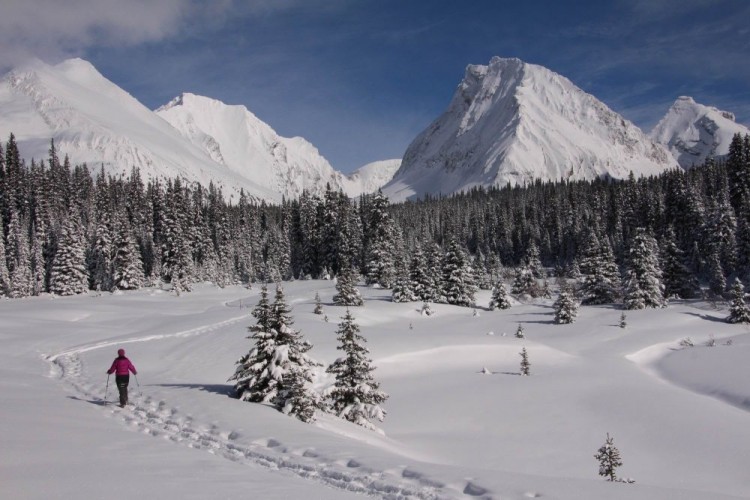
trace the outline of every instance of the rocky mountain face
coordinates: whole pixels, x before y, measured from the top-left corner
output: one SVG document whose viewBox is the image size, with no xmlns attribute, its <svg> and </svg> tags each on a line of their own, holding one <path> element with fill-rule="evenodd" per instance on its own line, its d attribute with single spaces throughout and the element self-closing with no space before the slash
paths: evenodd
<svg viewBox="0 0 750 500">
<path fill-rule="evenodd" d="M 396 169 L 386 166 L 375 174 L 352 173 L 349 177 L 333 169 L 313 145 L 301 138 L 284 138 L 242 106 L 230 106 L 215 100 L 186 93 L 154 112 L 103 76 L 89 63 L 80 59 L 72 59 L 56 65 L 33 61 L 6 74 L 0 81 L 0 136 L 4 142 L 12 131 L 15 135 L 21 151 L 25 158 L 47 159 L 50 139 L 54 138 L 59 156 L 67 155 L 73 164 L 86 163 L 94 173 L 102 167 L 110 176 L 127 175 L 136 166 L 145 180 L 177 177 L 206 186 L 213 181 L 231 201 L 243 190 L 252 198 L 274 202 L 297 196 L 305 189 L 314 192 L 323 192 L 327 183 L 353 196 L 376 190 L 389 178 L 387 172 Z M 365 166 L 365 173 L 373 170 L 373 166 Z"/>
<path fill-rule="evenodd" d="M 587 179 L 603 176 L 625 178 L 631 170 L 637 175 L 652 175 L 677 166 L 677 161 L 660 145 L 655 143 L 638 128 L 565 78 L 541 66 L 526 63 L 518 59 L 504 59 L 495 57 L 486 65 L 470 65 L 445 112 L 414 140 L 405 153 L 401 167 L 383 191 L 393 200 L 403 200 L 430 193 L 450 194 L 477 186 L 520 185 L 536 180 Z"/>
<path fill-rule="evenodd" d="M 687 169 L 703 163 L 707 158 L 727 155 L 733 135 L 738 134 L 744 135 L 750 134 L 750 129 L 742 124 L 736 123 L 734 114 L 695 102 L 693 98 L 681 95 L 674 103 L 663 118 L 650 133 L 650 138 L 666 146 L 682 167 Z"/>
</svg>

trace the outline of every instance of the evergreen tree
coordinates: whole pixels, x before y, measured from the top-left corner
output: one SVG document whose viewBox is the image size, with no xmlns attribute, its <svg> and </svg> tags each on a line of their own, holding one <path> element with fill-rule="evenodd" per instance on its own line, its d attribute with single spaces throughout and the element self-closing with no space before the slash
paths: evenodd
<svg viewBox="0 0 750 500">
<path fill-rule="evenodd" d="M 519 296 L 527 294 L 532 297 L 538 297 L 540 293 L 539 287 L 533 275 L 532 270 L 525 266 L 516 269 L 514 280 L 512 285 L 511 292 L 514 295 Z"/>
<path fill-rule="evenodd" d="M 622 463 L 619 450 L 615 446 L 611 437 L 607 433 L 607 438 L 605 444 L 600 447 L 594 458 L 599 461 L 599 475 L 607 478 L 608 481 L 617 481 L 616 470 L 618 467 L 622 466 Z"/>
<path fill-rule="evenodd" d="M 86 271 L 84 249 L 82 243 L 83 239 L 73 217 L 69 217 L 64 223 L 61 236 L 52 266 L 50 280 L 50 292 L 59 295 L 72 295 L 87 292 L 88 278 Z"/>
<path fill-rule="evenodd" d="M 310 421 L 314 420 L 314 415 L 310 415 L 311 407 L 318 405 L 318 398 L 310 386 L 313 381 L 313 368 L 321 365 L 312 359 L 306 354 L 313 346 L 303 338 L 300 332 L 291 328 L 293 320 L 281 286 L 277 287 L 271 318 L 271 329 L 276 332 L 274 356 L 277 371 L 281 376 L 276 392 L 271 401 L 278 409 L 286 414 L 292 415 L 304 421 Z"/>
<path fill-rule="evenodd" d="M 312 381 L 312 368 L 320 365 L 305 355 L 313 346 L 302 339 L 301 334 L 291 328 L 293 321 L 281 287 L 277 287 L 274 304 L 269 306 L 267 292 L 265 285 L 261 292 L 261 299 L 252 314 L 257 319 L 257 323 L 251 330 L 256 343 L 253 349 L 238 361 L 236 372 L 229 380 L 236 380 L 235 389 L 239 398 L 246 401 L 259 402 L 268 402 L 284 413 L 295 416 L 304 421 L 311 421 L 314 417 L 314 412 L 310 413 L 310 404 L 315 405 L 316 398 L 309 386 Z"/>
<path fill-rule="evenodd" d="M 491 299 L 489 305 L 489 310 L 495 310 L 496 308 L 503 309 L 507 309 L 511 307 L 510 300 L 507 291 L 503 282 L 499 280 L 493 289 Z"/>
<path fill-rule="evenodd" d="M 427 269 L 427 262 L 424 253 L 418 244 L 413 252 L 409 267 L 409 277 L 410 281 L 409 285 L 416 300 L 434 300 L 432 293 L 434 285 Z"/>
<path fill-rule="evenodd" d="M 376 419 L 383 422 L 386 412 L 380 406 L 389 396 L 379 389 L 379 383 L 373 379 L 371 361 L 367 356 L 369 352 L 363 344 L 367 341 L 360 333 L 359 327 L 355 322 L 348 308 L 337 332 L 339 344 L 337 348 L 345 353 L 344 357 L 338 359 L 327 368 L 327 372 L 335 375 L 336 381 L 329 395 L 332 410 L 339 416 L 367 428 L 373 428 L 371 420 Z"/>
<path fill-rule="evenodd" d="M 25 297 L 31 295 L 31 274 L 28 239 L 26 235 L 25 225 L 19 219 L 18 210 L 12 209 L 8 232 L 8 240 L 7 251 L 10 286 L 9 296 L 13 298 Z"/>
<path fill-rule="evenodd" d="M 697 282 L 690 272 L 686 264 L 685 254 L 676 244 L 674 231 L 670 225 L 665 234 L 661 247 L 661 258 L 663 271 L 664 296 L 668 298 L 693 298 L 697 289 L 699 288 Z"/>
<path fill-rule="evenodd" d="M 229 381 L 235 381 L 235 391 L 238 398 L 244 401 L 259 402 L 269 402 L 276 394 L 277 386 L 280 381 L 280 375 L 277 371 L 277 361 L 274 357 L 276 344 L 276 332 L 272 326 L 272 311 L 268 296 L 267 286 L 263 285 L 261 289 L 260 300 L 252 312 L 252 316 L 256 318 L 256 324 L 248 328 L 252 334 L 249 338 L 254 339 L 254 345 L 251 350 L 237 361 L 236 371 Z"/>
<path fill-rule="evenodd" d="M 293 370 L 285 375 L 283 381 L 286 388 L 286 398 L 283 407 L 280 409 L 282 413 L 293 416 L 306 423 L 313 423 L 316 419 L 315 412 L 320 403 L 319 399 L 315 393 L 313 393 L 309 387 L 309 383 L 312 379 L 306 376 L 304 371 L 298 370 Z"/>
<path fill-rule="evenodd" d="M 520 339 L 525 338 L 524 328 L 523 328 L 522 324 L 519 323 L 518 327 L 515 334 L 515 337 Z"/>
<path fill-rule="evenodd" d="M 351 306 L 363 306 L 363 300 L 359 291 L 356 287 L 354 271 L 350 266 L 346 265 L 340 270 L 335 287 L 336 287 L 337 293 L 333 298 L 333 302 L 338 305 Z"/>
<path fill-rule="evenodd" d="M 1 230 L 0 233 L 0 297 L 7 296 L 10 291 L 10 276 L 7 265 L 5 247 L 4 237 Z"/>
<path fill-rule="evenodd" d="M 119 223 L 116 239 L 114 243 L 115 251 L 114 259 L 112 264 L 113 272 L 112 282 L 115 289 L 122 290 L 134 290 L 139 288 L 143 285 L 144 277 L 143 268 L 141 256 L 126 220 L 124 220 Z"/>
<path fill-rule="evenodd" d="M 366 264 L 366 271 L 365 276 L 367 284 L 375 284 L 384 288 L 391 288 L 395 277 L 394 246 L 395 231 L 394 224 L 387 210 L 389 204 L 387 198 L 379 191 L 373 197 L 369 213 Z"/>
<path fill-rule="evenodd" d="M 581 271 L 584 275 L 581 286 L 582 303 L 591 305 L 612 303 L 616 301 L 619 295 L 621 277 L 609 242 L 601 243 L 593 237 L 586 257 L 581 264 Z"/>
<path fill-rule="evenodd" d="M 569 288 L 565 288 L 561 290 L 559 295 L 553 306 L 555 311 L 555 323 L 560 324 L 569 324 L 574 322 L 578 312 L 578 304 Z"/>
<path fill-rule="evenodd" d="M 732 323 L 737 323 L 750 324 L 750 310 L 747 306 L 744 299 L 745 293 L 743 283 L 737 278 L 736 278 L 731 290 L 732 298 L 732 303 L 730 309 L 730 313 L 727 318 L 727 322 Z"/>
<path fill-rule="evenodd" d="M 520 369 L 522 376 L 526 376 L 530 375 L 530 363 L 528 358 L 528 354 L 524 346 L 520 354 L 521 358 Z"/>
<path fill-rule="evenodd" d="M 392 301 L 396 303 L 409 302 L 419 300 L 411 287 L 411 281 L 409 275 L 404 270 L 399 272 L 392 289 Z"/>
<path fill-rule="evenodd" d="M 320 297 L 318 292 L 316 292 L 315 297 L 315 307 L 313 313 L 319 315 L 323 313 L 323 309 Z"/>
<path fill-rule="evenodd" d="M 719 255 L 717 251 L 713 251 L 710 255 L 708 259 L 709 283 L 709 290 L 714 298 L 721 298 L 726 290 L 726 280 L 722 264 Z"/>
<path fill-rule="evenodd" d="M 543 268 L 540 259 L 539 250 L 535 242 L 531 239 L 527 247 L 524 259 L 525 266 L 531 273 L 533 277 L 539 279 L 544 276 Z"/>
<path fill-rule="evenodd" d="M 626 328 L 627 324 L 625 312 L 623 311 L 621 314 L 619 322 L 619 327 L 623 329 Z"/>
<path fill-rule="evenodd" d="M 625 280 L 625 305 L 627 309 L 659 308 L 667 306 L 663 294 L 664 287 L 661 281 L 662 275 L 657 256 L 658 252 L 656 241 L 642 229 L 638 229 L 631 243 L 628 256 Z"/>
<path fill-rule="evenodd" d="M 464 252 L 460 247 L 454 237 L 450 243 L 443 262 L 443 296 L 446 303 L 468 307 L 474 304 L 476 289 L 473 276 L 473 271 Z"/>
</svg>

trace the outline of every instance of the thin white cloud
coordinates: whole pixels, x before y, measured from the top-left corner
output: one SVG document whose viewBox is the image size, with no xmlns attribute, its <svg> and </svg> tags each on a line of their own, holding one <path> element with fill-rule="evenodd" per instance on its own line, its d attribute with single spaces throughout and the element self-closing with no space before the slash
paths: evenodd
<svg viewBox="0 0 750 500">
<path fill-rule="evenodd" d="M 68 57 L 81 55 L 92 48 L 103 47 L 131 46 L 149 42 L 158 42 L 180 34 L 220 26 L 230 17 L 237 16 L 261 17 L 298 8 L 306 8 L 321 2 L 298 0 L 66 0 L 3 0 L 0 13 L 0 69 L 6 69 L 30 58 L 40 58 L 51 62 Z M 332 5 L 339 4 L 337 0 Z"/>
<path fill-rule="evenodd" d="M 4 0 L 0 17 L 0 46 L 4 47 L 0 54 L 0 66 L 12 65 L 30 57 L 54 59 L 78 54 L 85 49 L 97 45 L 105 46 L 128 45 L 160 40 L 175 33 L 181 25 L 184 13 L 190 11 L 188 0 L 162 0 L 155 2 L 144 0 L 67 0 L 63 2 L 58 0 Z"/>
</svg>

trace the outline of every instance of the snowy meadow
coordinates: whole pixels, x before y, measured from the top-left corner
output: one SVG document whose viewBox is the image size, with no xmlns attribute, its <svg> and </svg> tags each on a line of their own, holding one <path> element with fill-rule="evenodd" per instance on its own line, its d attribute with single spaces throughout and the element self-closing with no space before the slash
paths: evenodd
<svg viewBox="0 0 750 500">
<path fill-rule="evenodd" d="M 365 305 L 349 308 L 367 342 L 375 379 L 390 397 L 382 405 L 388 415 L 372 431 L 321 411 L 310 425 L 268 406 L 232 398 L 235 362 L 251 348 L 248 329 L 256 320 L 249 314 L 258 301 L 260 286 L 219 288 L 206 284 L 180 295 L 156 289 L 63 297 L 43 296 L 0 301 L 0 392 L 3 402 L 0 432 L 0 498 L 310 498 L 331 499 L 355 497 L 445 499 L 477 498 L 494 499 L 554 498 L 559 499 L 705 499 L 750 498 L 750 364 L 750 326 L 727 324 L 728 305 L 697 300 L 671 302 L 666 309 L 629 310 L 623 329 L 619 305 L 582 307 L 574 324 L 555 324 L 552 299 L 540 299 L 489 312 L 490 291 L 477 292 L 477 309 L 434 303 L 432 317 L 421 314 L 420 303 L 392 303 L 390 290 L 360 286 Z M 284 283 L 296 328 L 314 346 L 307 354 L 320 363 L 313 387 L 322 392 L 334 382 L 324 368 L 342 355 L 337 349 L 336 330 L 347 308 L 333 305 L 334 282 L 310 280 Z M 131 377 L 131 404 L 122 409 L 115 405 L 116 389 L 105 373 L 121 346 L 138 369 L 138 380 Z M 604 481 L 594 456 L 609 434 L 622 455 L 617 477 L 636 480 L 633 484 Z M 527 349 L 530 376 L 520 376 L 521 350 Z M 316 292 L 320 298 L 324 314 L 314 314 Z M 680 345 L 689 336 L 694 347 Z M 525 338 L 515 336 L 520 323 Z"/>
</svg>

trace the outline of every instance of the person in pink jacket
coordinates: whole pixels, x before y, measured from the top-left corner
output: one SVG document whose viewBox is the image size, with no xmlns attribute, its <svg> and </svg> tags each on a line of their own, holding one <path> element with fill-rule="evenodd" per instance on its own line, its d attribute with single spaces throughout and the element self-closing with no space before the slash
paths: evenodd
<svg viewBox="0 0 750 500">
<path fill-rule="evenodd" d="M 106 372 L 109 374 L 115 373 L 116 377 L 115 380 L 119 393 L 120 407 L 124 407 L 128 400 L 129 373 L 131 372 L 135 375 L 137 375 L 137 371 L 131 361 L 125 356 L 125 352 L 122 348 L 117 351 L 118 355 L 113 362 L 111 368 Z"/>
</svg>

